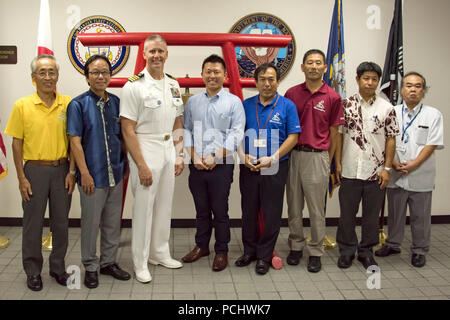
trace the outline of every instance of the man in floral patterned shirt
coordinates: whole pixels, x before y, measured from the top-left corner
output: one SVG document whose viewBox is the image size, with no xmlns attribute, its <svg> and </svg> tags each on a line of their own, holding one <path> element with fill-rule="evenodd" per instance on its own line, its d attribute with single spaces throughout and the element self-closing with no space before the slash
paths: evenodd
<svg viewBox="0 0 450 320">
<path fill-rule="evenodd" d="M 358 66 L 356 80 L 360 91 L 343 101 L 345 123 L 340 130 L 340 141 L 336 153 L 336 160 L 337 174 L 341 179 L 341 186 L 339 192 L 340 209 L 341 213 L 337 233 L 337 241 L 339 246 L 340 256 L 337 263 L 339 268 L 346 268 L 350 267 L 357 251 L 359 260 L 366 269 L 372 265 L 378 265 L 373 257 L 372 247 L 378 243 L 378 216 L 381 209 L 385 193 L 385 189 L 389 182 L 393 159 L 395 152 L 395 137 L 399 134 L 399 130 L 395 112 L 391 104 L 375 93 L 382 73 L 380 66 L 372 62 L 363 62 Z M 361 241 L 358 245 L 358 239 L 355 231 L 356 217 L 362 199 L 362 222 Z"/>
</svg>

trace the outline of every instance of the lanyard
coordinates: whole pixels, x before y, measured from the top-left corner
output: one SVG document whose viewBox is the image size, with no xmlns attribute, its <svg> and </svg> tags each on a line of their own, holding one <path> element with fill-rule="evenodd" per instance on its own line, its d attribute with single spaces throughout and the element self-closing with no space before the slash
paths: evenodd
<svg viewBox="0 0 450 320">
<path fill-rule="evenodd" d="M 404 107 L 402 107 L 402 134 L 401 141 L 405 140 L 404 139 L 404 136 L 406 132 L 406 131 L 411 125 L 421 111 L 423 105 L 421 104 L 420 108 L 416 115 L 415 115 L 407 125 L 405 129 L 404 118 Z"/>
<path fill-rule="evenodd" d="M 260 125 L 258 111 L 258 98 L 256 98 L 255 101 L 256 114 L 258 129 L 258 135 L 259 137 Z M 262 129 L 264 130 L 267 125 L 268 122 L 271 116 L 278 101 L 279 97 L 278 93 L 277 95 L 277 98 L 268 117 L 264 126 Z"/>
</svg>

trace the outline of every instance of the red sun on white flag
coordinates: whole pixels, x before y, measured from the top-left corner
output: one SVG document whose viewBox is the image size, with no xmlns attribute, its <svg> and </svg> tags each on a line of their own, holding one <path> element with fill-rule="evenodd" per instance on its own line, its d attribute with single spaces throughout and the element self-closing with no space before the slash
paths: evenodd
<svg viewBox="0 0 450 320">
<path fill-rule="evenodd" d="M 40 7 L 40 12 L 38 29 L 37 48 L 37 55 L 44 54 L 54 55 L 52 47 L 52 41 L 51 28 L 50 17 L 49 0 L 41 0 Z"/>
</svg>

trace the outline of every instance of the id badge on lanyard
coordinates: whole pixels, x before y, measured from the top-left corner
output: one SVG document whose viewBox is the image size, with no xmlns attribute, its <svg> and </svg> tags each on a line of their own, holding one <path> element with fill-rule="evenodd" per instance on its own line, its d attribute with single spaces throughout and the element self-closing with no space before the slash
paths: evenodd
<svg viewBox="0 0 450 320">
<path fill-rule="evenodd" d="M 266 148 L 267 146 L 267 139 L 263 138 L 256 138 L 252 141 L 254 141 L 254 147 L 257 148 Z"/>
<path fill-rule="evenodd" d="M 409 139 L 409 134 L 407 133 L 407 129 L 409 128 L 420 113 L 422 109 L 423 105 L 421 104 L 419 111 L 416 114 L 409 122 L 408 121 L 405 128 L 404 112 L 404 108 L 402 105 L 402 133 L 401 140 L 403 144 L 404 144 L 408 143 Z"/>
<path fill-rule="evenodd" d="M 402 153 L 402 154 L 406 152 L 406 146 L 404 142 L 402 141 L 396 145 L 396 150 L 401 153 Z"/>
<path fill-rule="evenodd" d="M 257 148 L 267 148 L 267 139 L 265 138 L 256 138 L 252 141 L 254 141 L 254 147 Z M 279 95 L 278 95 L 276 100 L 269 115 L 263 128 L 261 129 L 263 130 L 265 129 L 270 118 L 274 110 L 279 98 Z M 256 99 L 255 102 L 256 116 L 258 128 L 258 132 L 262 131 L 261 130 L 259 120 L 258 109 L 257 100 L 259 99 Z"/>
</svg>

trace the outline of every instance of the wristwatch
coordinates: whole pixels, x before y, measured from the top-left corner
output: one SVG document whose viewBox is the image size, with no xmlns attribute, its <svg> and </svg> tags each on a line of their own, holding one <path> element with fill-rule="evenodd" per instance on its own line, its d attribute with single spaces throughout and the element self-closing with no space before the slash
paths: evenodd
<svg viewBox="0 0 450 320">
<path fill-rule="evenodd" d="M 76 171 L 75 170 L 71 170 L 70 169 L 69 174 L 74 175 L 76 174 Z"/>
<path fill-rule="evenodd" d="M 384 170 L 390 173 L 392 169 L 393 168 L 388 167 L 384 167 Z"/>
</svg>

